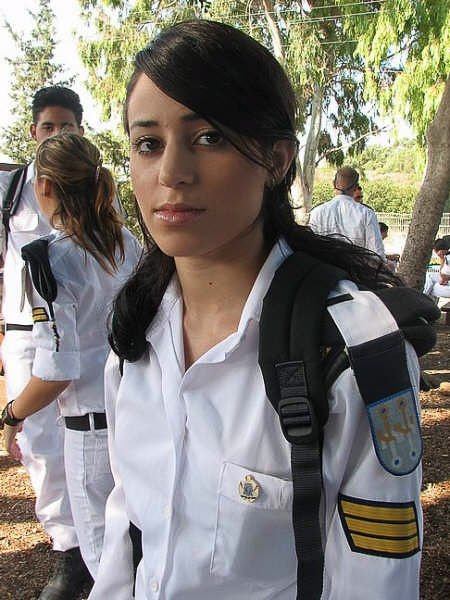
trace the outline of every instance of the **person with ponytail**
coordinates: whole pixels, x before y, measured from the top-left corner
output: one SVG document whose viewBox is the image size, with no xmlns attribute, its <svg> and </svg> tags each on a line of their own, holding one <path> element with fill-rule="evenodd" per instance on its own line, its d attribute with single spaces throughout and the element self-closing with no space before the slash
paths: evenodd
<svg viewBox="0 0 450 600">
<path fill-rule="evenodd" d="M 105 369 L 105 393 L 110 439 L 110 455 L 115 484 L 107 503 L 104 547 L 98 574 L 89 600 L 152 600 L 293 600 L 296 596 L 297 563 L 291 516 L 293 491 L 289 443 L 283 435 L 277 415 L 267 397 L 258 357 L 259 330 L 262 302 L 276 270 L 293 251 L 301 251 L 346 270 L 350 278 L 369 289 L 400 284 L 377 254 L 345 242 L 320 236 L 296 223 L 290 197 L 297 151 L 295 94 L 285 72 L 269 51 L 252 38 L 227 24 L 200 20 L 179 23 L 163 31 L 137 55 L 125 102 L 124 122 L 130 141 L 130 173 L 146 247 L 145 256 L 114 302 L 110 342 L 113 350 Z M 351 547 L 339 515 L 338 494 L 346 495 L 363 514 L 394 514 L 402 502 L 411 503 L 411 532 L 420 520 L 420 468 L 398 479 L 385 472 L 375 455 L 363 402 L 350 369 L 345 370 L 329 393 L 330 413 L 323 440 L 322 464 L 324 488 L 321 523 L 325 555 L 323 600 L 411 600 L 416 597 L 419 555 L 415 550 L 407 557 L 390 558 L 381 543 L 379 552 Z M 408 363 L 412 380 L 418 381 L 417 357 L 408 345 Z M 341 281 L 338 290 L 342 295 L 358 289 L 352 281 Z M 359 327 L 350 307 L 346 324 Z"/>
<path fill-rule="evenodd" d="M 38 146 L 35 162 L 35 193 L 42 211 L 54 232 L 45 238 L 50 272 L 42 270 L 46 281 L 54 277 L 57 297 L 51 302 L 33 290 L 29 291 L 34 320 L 33 337 L 36 348 L 31 378 L 21 393 L 7 404 L 4 435 L 7 449 L 18 461 L 22 456 L 15 438 L 25 419 L 57 399 L 65 428 L 64 451 L 67 484 L 74 523 L 84 561 L 95 579 L 103 541 L 105 501 L 113 485 L 108 456 L 103 384 L 103 371 L 109 349 L 107 335 L 107 319 L 115 295 L 134 270 L 140 258 L 141 248 L 134 236 L 124 227 L 122 218 L 115 208 L 116 194 L 112 175 L 102 164 L 99 150 L 85 138 L 71 133 L 61 133 L 45 140 Z M 39 240 L 21 249 L 24 257 L 31 257 Z M 30 259 L 30 273 L 34 264 Z"/>
</svg>

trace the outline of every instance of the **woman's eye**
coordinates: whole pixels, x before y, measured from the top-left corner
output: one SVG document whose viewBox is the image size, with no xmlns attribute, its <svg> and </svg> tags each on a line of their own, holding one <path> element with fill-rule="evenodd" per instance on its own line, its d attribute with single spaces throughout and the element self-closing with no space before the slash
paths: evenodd
<svg viewBox="0 0 450 600">
<path fill-rule="evenodd" d="M 216 145 L 223 141 L 223 136 L 220 132 L 215 130 L 211 130 L 203 133 L 196 138 L 196 143 L 200 145 Z"/>
<path fill-rule="evenodd" d="M 141 138 L 132 143 L 132 145 L 135 150 L 140 154 L 145 154 L 153 152 L 157 150 L 161 147 L 159 140 L 152 138 Z"/>
</svg>

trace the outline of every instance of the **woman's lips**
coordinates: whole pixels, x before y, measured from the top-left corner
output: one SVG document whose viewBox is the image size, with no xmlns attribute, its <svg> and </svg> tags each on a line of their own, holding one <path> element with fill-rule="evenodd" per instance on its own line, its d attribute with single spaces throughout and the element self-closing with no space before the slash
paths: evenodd
<svg viewBox="0 0 450 600">
<path fill-rule="evenodd" d="M 164 205 L 159 208 L 155 209 L 154 213 L 157 218 L 167 223 L 174 224 L 182 224 L 194 220 L 206 210 L 200 209 L 185 205 L 180 204 L 178 205 Z"/>
</svg>

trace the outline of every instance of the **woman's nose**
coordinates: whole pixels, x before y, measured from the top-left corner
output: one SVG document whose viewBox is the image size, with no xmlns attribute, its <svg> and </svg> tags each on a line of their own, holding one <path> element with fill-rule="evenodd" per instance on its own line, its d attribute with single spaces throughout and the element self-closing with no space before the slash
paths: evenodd
<svg viewBox="0 0 450 600">
<path fill-rule="evenodd" d="M 191 149 L 183 147 L 177 144 L 167 144 L 165 148 L 160 162 L 159 179 L 160 184 L 164 186 L 173 188 L 192 183 L 195 178 L 195 158 Z"/>
</svg>

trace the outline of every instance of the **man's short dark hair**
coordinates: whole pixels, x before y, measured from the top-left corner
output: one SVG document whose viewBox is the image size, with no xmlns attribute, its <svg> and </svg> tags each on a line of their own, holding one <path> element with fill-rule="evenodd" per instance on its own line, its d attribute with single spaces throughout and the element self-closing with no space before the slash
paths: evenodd
<svg viewBox="0 0 450 600">
<path fill-rule="evenodd" d="M 42 88 L 35 93 L 32 103 L 32 113 L 33 123 L 37 123 L 39 114 L 48 107 L 56 106 L 70 110 L 74 115 L 78 126 L 81 125 L 83 110 L 78 94 L 68 88 L 61 86 L 52 86 L 48 87 Z"/>
<path fill-rule="evenodd" d="M 383 222 L 379 222 L 380 233 L 381 232 L 385 232 L 387 233 L 389 228 L 387 224 Z"/>
</svg>

